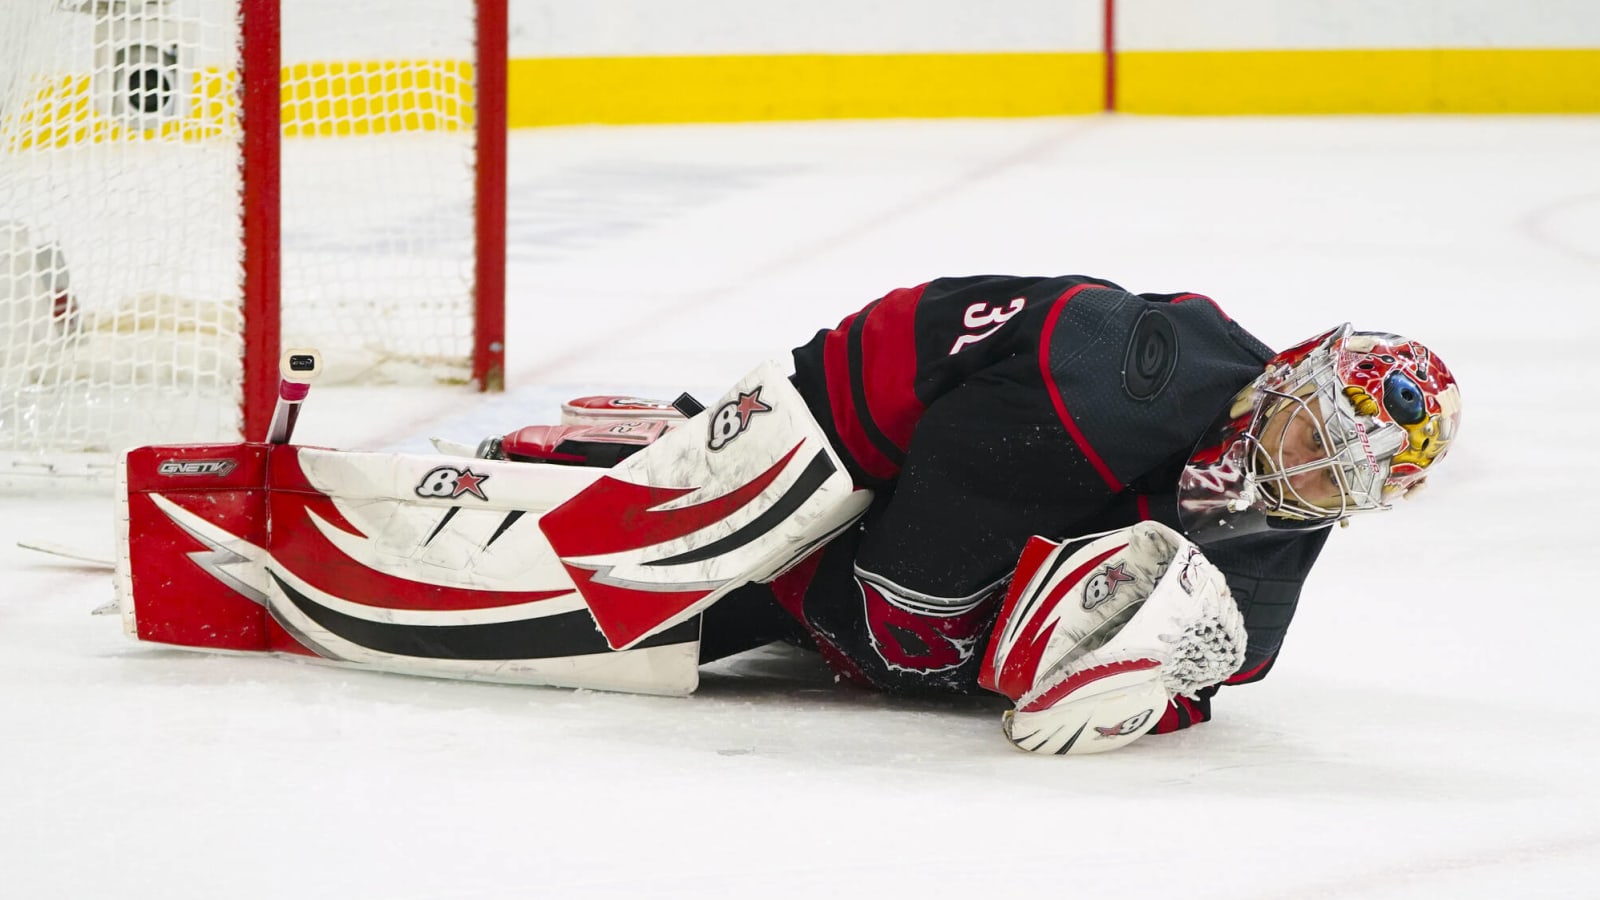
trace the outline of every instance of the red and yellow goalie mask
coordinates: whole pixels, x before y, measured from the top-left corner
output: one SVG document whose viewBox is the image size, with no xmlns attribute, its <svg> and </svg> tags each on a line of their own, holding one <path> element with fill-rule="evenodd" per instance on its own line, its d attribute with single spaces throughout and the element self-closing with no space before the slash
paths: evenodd
<svg viewBox="0 0 1600 900">
<path fill-rule="evenodd" d="M 1258 378 L 1241 390 L 1200 441 L 1179 482 L 1179 512 L 1187 532 L 1217 538 L 1276 528 L 1317 528 L 1359 513 L 1389 508 L 1395 499 L 1417 488 L 1456 439 L 1460 420 L 1460 392 L 1449 369 L 1428 348 L 1415 341 L 1390 333 L 1353 331 L 1347 323 L 1276 355 Z"/>
</svg>

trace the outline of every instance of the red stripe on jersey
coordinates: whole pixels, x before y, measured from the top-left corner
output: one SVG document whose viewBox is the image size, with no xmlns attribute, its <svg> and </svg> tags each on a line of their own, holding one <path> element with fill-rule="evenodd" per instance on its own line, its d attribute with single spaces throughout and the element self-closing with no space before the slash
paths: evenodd
<svg viewBox="0 0 1600 900">
<path fill-rule="evenodd" d="M 1050 367 L 1049 345 L 1056 324 L 1067 303 L 1078 293 L 1088 288 L 1105 288 L 1102 284 L 1087 283 L 1074 286 L 1063 294 L 1052 307 L 1041 334 L 1038 356 L 1042 376 L 1057 415 L 1070 435 L 1080 448 L 1091 465 L 1114 492 L 1121 492 L 1123 486 L 1100 456 L 1095 451 L 1068 412 Z"/>
<path fill-rule="evenodd" d="M 898 475 L 898 466 L 880 452 L 866 435 L 860 418 L 863 412 L 856 409 L 851 383 L 851 361 L 849 351 L 849 331 L 858 313 L 848 317 L 825 337 L 823 352 L 824 375 L 833 422 L 845 450 L 865 472 L 876 478 L 889 479 Z"/>
<path fill-rule="evenodd" d="M 915 313 L 926 284 L 892 291 L 872 305 L 863 324 L 861 343 L 864 394 L 869 413 L 878 430 L 903 452 L 908 449 L 912 433 L 926 408 L 915 393 L 918 368 L 915 322 Z"/>
<path fill-rule="evenodd" d="M 1151 517 L 1149 506 L 1149 500 L 1147 495 L 1141 494 L 1136 497 L 1136 504 L 1139 517 L 1141 521 L 1148 521 Z"/>
</svg>

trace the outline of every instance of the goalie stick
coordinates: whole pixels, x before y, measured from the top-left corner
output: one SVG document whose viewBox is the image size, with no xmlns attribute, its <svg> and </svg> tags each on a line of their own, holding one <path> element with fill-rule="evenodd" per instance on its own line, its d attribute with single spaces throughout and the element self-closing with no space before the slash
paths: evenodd
<svg viewBox="0 0 1600 900">
<path fill-rule="evenodd" d="M 114 560 L 62 544 L 38 541 L 23 540 L 16 543 L 19 548 L 86 565 L 93 568 L 109 570 L 114 569 Z"/>
<path fill-rule="evenodd" d="M 110 572 L 115 570 L 115 561 L 94 554 L 61 544 L 33 541 L 18 541 L 17 546 L 22 549 L 29 550 L 80 565 L 88 570 Z M 119 610 L 118 601 L 114 598 L 91 610 L 91 615 L 110 615 L 117 614 Z"/>
<path fill-rule="evenodd" d="M 308 394 L 310 384 L 321 372 L 320 354 L 315 349 L 289 349 L 280 358 L 280 378 L 277 401 L 265 441 L 270 444 L 287 444 L 291 439 L 301 405 Z"/>
<path fill-rule="evenodd" d="M 430 442 L 437 452 L 442 455 L 472 458 L 477 458 L 477 451 L 474 446 L 442 437 L 430 437 Z"/>
</svg>

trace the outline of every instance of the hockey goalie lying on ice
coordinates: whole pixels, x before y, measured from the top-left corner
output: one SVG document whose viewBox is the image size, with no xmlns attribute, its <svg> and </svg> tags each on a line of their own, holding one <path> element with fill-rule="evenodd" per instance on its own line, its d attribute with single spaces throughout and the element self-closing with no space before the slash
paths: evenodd
<svg viewBox="0 0 1600 900">
<path fill-rule="evenodd" d="M 1443 362 L 1414 340 L 1340 326 L 1276 355 L 1198 294 L 1134 295 L 1103 279 L 990 277 L 936 280 L 884 296 L 792 352 L 792 360 L 764 364 L 691 419 L 666 404 L 595 400 L 566 407 L 563 425 L 528 427 L 485 442 L 475 455 L 435 456 L 345 452 L 288 445 L 282 417 L 266 443 L 138 448 L 127 455 L 119 601 L 127 630 L 143 640 L 203 648 L 300 654 L 383 671 L 669 694 L 692 692 L 700 663 L 782 638 L 814 647 L 845 680 L 893 692 L 998 692 L 1014 702 L 1002 730 L 1020 749 L 1064 754 L 1101 751 L 1207 720 L 1217 686 L 1260 680 L 1275 663 L 1304 581 L 1334 522 L 1388 506 L 1417 487 L 1456 437 L 1460 394 Z"/>
</svg>

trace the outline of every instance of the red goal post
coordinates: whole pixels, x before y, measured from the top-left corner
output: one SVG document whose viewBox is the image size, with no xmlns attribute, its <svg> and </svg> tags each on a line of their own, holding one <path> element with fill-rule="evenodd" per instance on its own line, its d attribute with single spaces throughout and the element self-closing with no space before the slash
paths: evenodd
<svg viewBox="0 0 1600 900">
<path fill-rule="evenodd" d="M 19 0 L 0 9 L 0 456 L 12 471 L 61 471 L 70 456 L 110 457 L 134 443 L 262 437 L 274 406 L 280 345 L 312 345 L 322 349 L 332 382 L 471 383 L 483 391 L 504 386 L 506 0 Z"/>
</svg>

